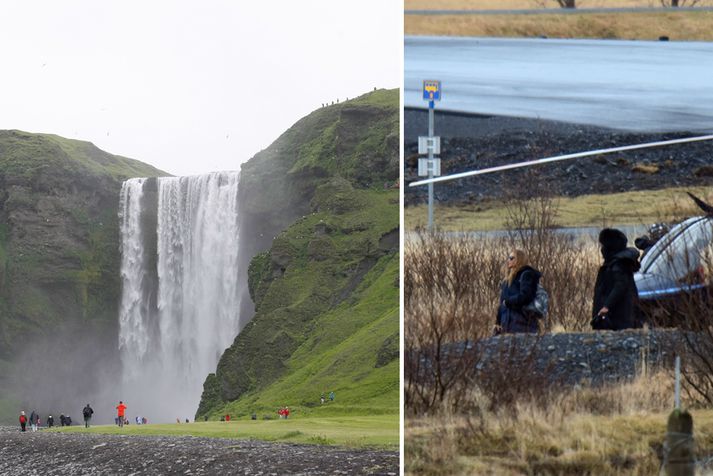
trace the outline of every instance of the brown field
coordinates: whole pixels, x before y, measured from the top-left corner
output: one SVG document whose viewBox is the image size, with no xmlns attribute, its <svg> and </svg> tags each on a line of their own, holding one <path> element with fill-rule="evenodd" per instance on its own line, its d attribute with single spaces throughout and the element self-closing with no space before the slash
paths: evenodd
<svg viewBox="0 0 713 476">
<path fill-rule="evenodd" d="M 405 425 L 405 474 L 463 474 L 508 475 L 542 474 L 651 475 L 659 474 L 666 421 L 671 405 L 671 379 L 669 375 L 660 374 L 647 378 L 640 378 L 631 384 L 595 390 L 586 388 L 577 390 L 558 398 L 547 409 L 526 403 L 520 404 L 514 416 L 490 414 L 481 419 L 463 414 L 444 413 L 437 416 L 407 418 Z M 691 410 L 694 421 L 694 435 L 699 460 L 713 454 L 713 409 Z M 607 412 L 606 404 L 618 409 Z"/>
<path fill-rule="evenodd" d="M 653 13 L 578 14 L 508 15 L 436 15 L 432 16 L 414 15 L 406 15 L 404 22 L 405 35 L 505 37 L 520 37 L 577 38 L 640 40 L 656 40 L 662 36 L 667 36 L 673 41 L 713 41 L 713 12 L 680 12 L 672 13 Z"/>
<path fill-rule="evenodd" d="M 560 9 L 555 0 L 429 0 L 404 0 L 404 6 L 406 10 L 434 10 L 443 9 L 464 10 L 468 9 L 477 10 L 537 9 L 541 8 Z M 577 7 L 582 8 L 642 8 L 661 7 L 661 2 L 656 0 L 577 0 Z M 713 6 L 713 0 L 701 0 L 696 6 Z"/>
<path fill-rule="evenodd" d="M 554 221 L 557 225 L 571 227 L 590 226 L 645 225 L 679 218 L 702 214 L 684 192 L 689 191 L 703 198 L 709 202 L 713 202 L 713 195 L 709 187 L 690 187 L 647 191 L 629 192 L 605 195 L 587 195 L 574 198 L 558 198 Z M 494 201 L 475 205 L 451 205 L 435 203 L 434 220 L 439 228 L 446 231 L 481 230 L 499 230 L 505 228 L 506 206 L 503 202 Z M 407 206 L 404 211 L 405 230 L 412 230 L 426 225 L 427 215 L 427 205 Z"/>
</svg>

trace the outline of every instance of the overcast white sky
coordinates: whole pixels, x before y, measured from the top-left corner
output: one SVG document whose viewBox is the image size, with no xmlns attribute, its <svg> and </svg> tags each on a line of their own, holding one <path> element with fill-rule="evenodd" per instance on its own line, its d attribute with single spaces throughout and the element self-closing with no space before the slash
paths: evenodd
<svg viewBox="0 0 713 476">
<path fill-rule="evenodd" d="M 66 1 L 2 0 L 0 14 L 0 128 L 52 133 L 70 138 L 86 140 L 111 153 L 134 158 L 179 176 L 219 170 L 237 170 L 239 165 L 263 149 L 300 118 L 329 101 L 349 99 L 378 87 L 399 88 L 402 75 L 402 2 L 398 0 L 314 0 L 196 1 L 70 0 Z"/>
</svg>

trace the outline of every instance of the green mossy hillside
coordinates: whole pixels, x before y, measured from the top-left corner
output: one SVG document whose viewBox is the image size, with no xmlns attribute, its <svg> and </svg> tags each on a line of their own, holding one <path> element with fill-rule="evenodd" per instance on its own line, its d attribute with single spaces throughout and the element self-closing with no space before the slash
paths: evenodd
<svg viewBox="0 0 713 476">
<path fill-rule="evenodd" d="M 334 196 L 318 190 L 311 204 L 313 212 L 302 218 L 278 236 L 268 254 L 258 255 L 253 263 L 253 279 L 260 279 L 260 283 L 251 285 L 252 295 L 258 296 L 256 313 L 221 359 L 216 372 L 206 380 L 202 402 L 196 417 L 215 417 L 225 412 L 240 415 L 256 412 L 272 414 L 281 405 L 299 407 L 302 412 L 317 411 L 320 393 L 335 391 L 339 399 L 329 405 L 339 413 L 397 413 L 399 388 L 398 353 L 388 353 L 387 362 L 379 361 L 380 352 L 398 333 L 398 269 L 398 221 L 398 190 L 355 189 L 339 178 L 323 184 L 324 189 L 339 189 L 341 194 L 359 207 L 334 206 Z"/>
<path fill-rule="evenodd" d="M 168 174 L 140 161 L 107 153 L 89 142 L 64 138 L 56 135 L 29 133 L 17 130 L 0 130 L 0 173 L 13 183 L 26 182 L 38 187 L 44 185 L 56 187 L 58 181 L 62 184 L 73 183 L 77 185 L 91 181 L 109 179 L 120 184 L 128 178 L 141 177 L 164 176 Z"/>
<path fill-rule="evenodd" d="M 249 221 L 252 229 L 281 231 L 297 218 L 308 212 L 310 202 L 316 188 L 331 177 L 339 176 L 358 188 L 380 188 L 397 180 L 399 172 L 399 91 L 380 89 L 342 103 L 321 108 L 298 121 L 272 144 L 241 166 L 240 208 L 242 217 Z"/>
<path fill-rule="evenodd" d="M 361 414 L 398 412 L 398 281 L 399 191 L 393 188 L 399 174 L 399 90 L 376 90 L 355 99 L 318 109 L 297 122 L 273 143 L 242 166 L 240 187 L 241 249 L 244 267 L 249 263 L 248 286 L 256 314 L 221 357 L 215 373 L 207 376 L 197 418 L 216 417 L 225 412 L 241 416 L 254 412 L 272 416 L 279 406 L 287 405 L 303 413 L 312 411 Z M 336 391 L 338 400 L 322 407 L 318 402 L 321 392 Z"/>
<path fill-rule="evenodd" d="M 49 355 L 64 352 L 53 348 L 60 345 L 72 346 L 72 340 L 64 336 L 93 338 L 106 337 L 116 329 L 120 290 L 120 246 L 118 214 L 119 196 L 122 181 L 130 177 L 168 175 L 142 162 L 106 153 L 88 142 L 66 139 L 55 135 L 30 133 L 14 130 L 1 130 L 0 135 L 0 362 L 0 388 L 6 388 L 7 378 L 17 364 L 17 357 L 31 344 Z"/>
</svg>

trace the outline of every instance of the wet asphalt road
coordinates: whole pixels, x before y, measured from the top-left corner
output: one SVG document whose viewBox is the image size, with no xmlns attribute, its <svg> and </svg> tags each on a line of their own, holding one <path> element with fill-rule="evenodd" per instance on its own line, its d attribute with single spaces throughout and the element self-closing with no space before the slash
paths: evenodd
<svg viewBox="0 0 713 476">
<path fill-rule="evenodd" d="M 443 100 L 436 104 L 437 109 L 472 113 L 547 119 L 643 132 L 670 131 L 713 131 L 713 42 L 672 42 L 596 40 L 514 39 L 439 37 L 405 37 L 405 107 L 427 107 L 421 95 L 422 79 L 442 80 Z"/>
</svg>

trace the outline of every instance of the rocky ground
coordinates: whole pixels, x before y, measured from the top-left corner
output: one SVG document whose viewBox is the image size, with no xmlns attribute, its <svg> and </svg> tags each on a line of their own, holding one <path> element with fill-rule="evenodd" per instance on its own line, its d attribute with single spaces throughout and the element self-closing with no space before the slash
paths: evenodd
<svg viewBox="0 0 713 476">
<path fill-rule="evenodd" d="M 435 193 L 437 201 L 452 203 L 475 203 L 494 198 L 502 198 L 507 191 L 517 188 L 523 194 L 522 184 L 536 184 L 536 189 L 528 191 L 535 194 L 543 190 L 562 196 L 572 196 L 655 189 L 677 186 L 713 185 L 713 142 L 709 141 L 612 154 L 481 176 L 477 180 L 467 179 L 452 182 L 447 186 L 436 186 Z M 435 134 L 441 136 L 442 175 L 456 173 L 562 154 L 693 136 L 703 133 L 650 133 L 644 134 L 542 120 L 505 117 L 437 113 L 435 119 Z M 418 110 L 405 110 L 405 134 L 404 153 L 405 161 L 404 180 L 406 184 L 417 179 L 418 150 L 417 139 L 418 135 L 427 135 L 427 112 Z M 424 202 L 427 195 L 427 187 L 405 188 L 406 205 Z"/>
<path fill-rule="evenodd" d="M 485 375 L 499 372 L 506 375 L 516 368 L 519 373 L 528 372 L 545 378 L 554 385 L 590 384 L 595 385 L 630 380 L 644 372 L 651 373 L 659 369 L 672 369 L 675 354 L 685 350 L 685 344 L 679 331 L 672 329 L 641 330 L 584 332 L 580 333 L 562 333 L 538 335 L 520 334 L 507 334 L 486 339 L 474 345 L 468 345 L 466 354 L 470 356 L 477 370 Z M 449 352 L 451 357 L 460 358 L 464 353 L 463 344 L 450 347 Z"/>
<path fill-rule="evenodd" d="M 17 427 L 0 427 L 0 474 L 9 476 L 18 475 L 164 475 L 172 474 L 199 475 L 399 475 L 399 452 L 371 450 L 355 450 L 314 445 L 299 445 L 272 443 L 250 440 L 240 440 L 182 437 L 137 436 L 61 433 L 42 431 L 21 433 Z"/>
<path fill-rule="evenodd" d="M 645 369 L 649 372 L 664 367 L 671 368 L 676 351 L 683 343 L 678 332 L 673 330 L 630 330 L 621 332 L 607 331 L 576 333 L 546 334 L 542 336 L 518 335 L 498 336 L 484 342 L 485 356 L 476 366 L 482 370 L 495 360 L 508 359 L 531 360 L 533 369 L 545 372 L 552 381 L 570 384 L 585 382 L 595 384 L 632 379 Z"/>
</svg>

